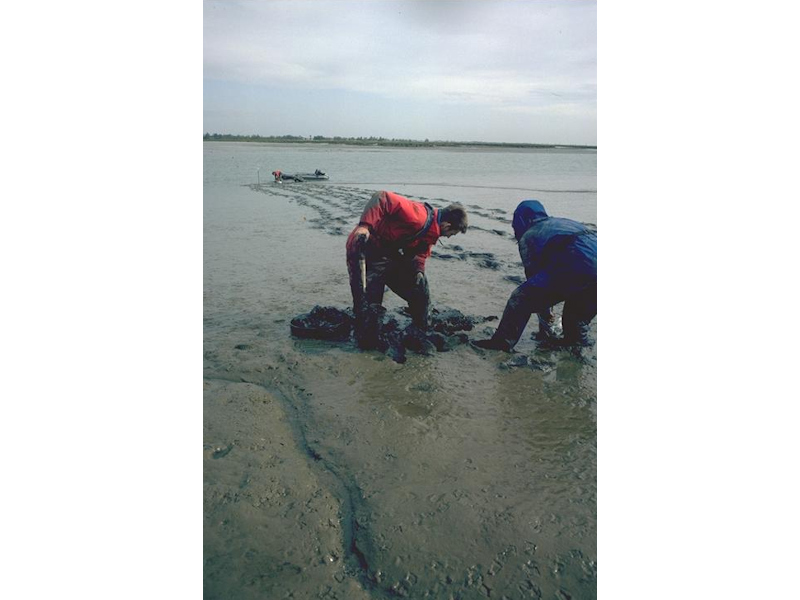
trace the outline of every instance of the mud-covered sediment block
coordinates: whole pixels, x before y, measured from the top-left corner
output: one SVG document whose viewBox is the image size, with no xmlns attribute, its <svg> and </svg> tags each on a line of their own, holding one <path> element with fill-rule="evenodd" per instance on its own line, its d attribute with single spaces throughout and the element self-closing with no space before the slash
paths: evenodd
<svg viewBox="0 0 800 600">
<path fill-rule="evenodd" d="M 448 351 L 468 342 L 466 331 L 471 331 L 476 324 L 497 319 L 496 316 L 483 317 L 466 315 L 455 309 L 445 307 L 441 309 L 433 308 L 430 315 L 430 327 L 423 331 L 412 325 L 407 309 L 403 308 L 391 315 L 382 310 L 375 320 L 378 328 L 376 348 L 397 362 L 405 362 L 407 350 L 423 355 L 431 355 L 437 352 Z M 299 315 L 291 320 L 291 332 L 295 337 L 338 341 L 350 341 L 355 321 L 351 309 L 344 310 L 334 307 L 315 306 L 310 312 Z"/>
<path fill-rule="evenodd" d="M 352 313 L 332 307 L 324 307 L 317 305 L 309 313 L 301 314 L 290 321 L 290 328 L 292 335 L 304 338 L 336 340 L 344 340 L 349 338 L 354 322 Z"/>
<path fill-rule="evenodd" d="M 430 320 L 430 324 L 433 331 L 449 335 L 459 332 L 472 330 L 475 325 L 489 321 L 497 320 L 497 316 L 479 317 L 466 315 L 456 309 L 448 308 L 437 309 L 435 308 L 431 310 Z"/>
</svg>

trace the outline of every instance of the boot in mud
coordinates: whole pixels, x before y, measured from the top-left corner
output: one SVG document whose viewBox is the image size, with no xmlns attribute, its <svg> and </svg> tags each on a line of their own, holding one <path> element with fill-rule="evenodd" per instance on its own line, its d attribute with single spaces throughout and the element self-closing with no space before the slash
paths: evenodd
<svg viewBox="0 0 800 600">
<path fill-rule="evenodd" d="M 378 348 L 380 331 L 382 320 L 382 315 L 385 310 L 381 305 L 372 305 L 361 312 L 361 316 L 357 317 L 354 330 L 356 342 L 359 349 L 366 350 L 373 350 Z"/>
<path fill-rule="evenodd" d="M 565 324 L 562 345 L 568 347 L 578 348 L 591 346 L 592 342 L 589 335 L 590 324 L 591 320 L 571 322 Z"/>
<path fill-rule="evenodd" d="M 403 339 L 403 345 L 410 350 L 418 354 L 429 356 L 433 355 L 437 350 L 435 344 L 428 340 L 426 332 L 416 325 L 412 324 L 404 330 Z"/>
<path fill-rule="evenodd" d="M 486 350 L 497 350 L 507 352 L 513 351 L 506 341 L 494 338 L 487 339 L 472 341 L 471 344 L 475 347 Z"/>
</svg>

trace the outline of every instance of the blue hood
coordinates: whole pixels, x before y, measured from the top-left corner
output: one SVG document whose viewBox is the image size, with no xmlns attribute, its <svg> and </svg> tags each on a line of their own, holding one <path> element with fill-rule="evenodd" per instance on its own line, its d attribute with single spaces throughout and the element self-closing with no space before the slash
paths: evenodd
<svg viewBox="0 0 800 600">
<path fill-rule="evenodd" d="M 514 212 L 512 224 L 516 240 L 519 240 L 522 236 L 531 226 L 536 221 L 548 217 L 544 207 L 538 200 L 525 200 L 520 203 Z"/>
</svg>

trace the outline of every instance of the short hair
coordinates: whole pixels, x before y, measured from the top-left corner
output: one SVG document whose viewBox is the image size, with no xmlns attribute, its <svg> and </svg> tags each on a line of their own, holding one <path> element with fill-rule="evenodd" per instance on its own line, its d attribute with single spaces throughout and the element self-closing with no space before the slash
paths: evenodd
<svg viewBox="0 0 800 600">
<path fill-rule="evenodd" d="M 462 233 L 466 232 L 468 225 L 468 220 L 466 211 L 460 203 L 453 203 L 445 208 L 441 209 L 441 220 L 450 223 L 451 227 L 458 229 Z"/>
</svg>

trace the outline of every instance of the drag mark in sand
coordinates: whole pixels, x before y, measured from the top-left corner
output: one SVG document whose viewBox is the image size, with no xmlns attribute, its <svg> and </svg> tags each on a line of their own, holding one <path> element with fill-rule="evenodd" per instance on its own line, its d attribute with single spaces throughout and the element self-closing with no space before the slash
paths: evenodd
<svg viewBox="0 0 800 600">
<path fill-rule="evenodd" d="M 338 496 L 341 502 L 342 541 L 345 552 L 346 574 L 357 579 L 363 588 L 374 596 L 388 598 L 393 595 L 390 590 L 384 590 L 379 587 L 379 570 L 375 570 L 368 562 L 367 556 L 375 556 L 374 545 L 369 536 L 369 531 L 365 525 L 368 521 L 368 513 L 362 502 L 363 494 L 351 477 L 332 461 L 320 454 L 308 440 L 305 431 L 300 405 L 307 402 L 304 390 L 293 386 L 285 390 L 279 385 L 274 389 L 283 401 L 299 447 L 303 449 L 318 467 L 330 490 Z"/>
<path fill-rule="evenodd" d="M 329 490 L 340 501 L 340 518 L 342 537 L 342 547 L 344 551 L 345 575 L 355 578 L 362 588 L 376 598 L 390 598 L 390 592 L 379 588 L 375 571 L 369 563 L 367 555 L 375 556 L 373 545 L 366 527 L 367 511 L 363 506 L 361 492 L 351 477 L 344 473 L 340 467 L 320 453 L 308 439 L 305 432 L 306 428 L 302 415 L 302 407 L 307 401 L 303 388 L 286 387 L 277 383 L 275 377 L 271 385 L 242 378 L 220 379 L 224 381 L 250 384 L 261 388 L 281 401 L 289 425 L 298 448 L 310 459 L 309 464 Z"/>
</svg>

